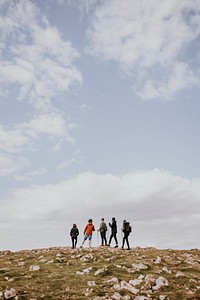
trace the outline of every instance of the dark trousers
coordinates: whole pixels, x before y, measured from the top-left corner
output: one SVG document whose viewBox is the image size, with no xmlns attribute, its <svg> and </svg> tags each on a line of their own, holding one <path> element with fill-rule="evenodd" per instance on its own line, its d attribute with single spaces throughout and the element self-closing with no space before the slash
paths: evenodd
<svg viewBox="0 0 200 300">
<path fill-rule="evenodd" d="M 118 244 L 117 237 L 117 233 L 113 233 L 112 231 L 109 241 L 109 243 L 110 245 L 113 237 L 116 243 L 117 246 Z"/>
<path fill-rule="evenodd" d="M 72 241 L 72 247 L 73 249 L 76 248 L 77 242 L 77 237 L 71 237 Z"/>
<path fill-rule="evenodd" d="M 124 235 L 122 243 L 122 248 L 124 248 L 124 247 L 125 241 L 129 250 L 130 248 L 128 238 L 129 235 L 125 234 Z"/>
<path fill-rule="evenodd" d="M 107 231 L 102 231 L 100 232 L 101 238 L 101 243 L 103 246 L 105 241 L 105 245 L 107 245 L 106 232 Z"/>
</svg>

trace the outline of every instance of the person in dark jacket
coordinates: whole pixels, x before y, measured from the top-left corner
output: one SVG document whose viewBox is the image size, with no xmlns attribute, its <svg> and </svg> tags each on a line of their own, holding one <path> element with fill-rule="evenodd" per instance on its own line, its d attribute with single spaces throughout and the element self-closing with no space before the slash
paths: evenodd
<svg viewBox="0 0 200 300">
<path fill-rule="evenodd" d="M 79 232 L 79 231 L 76 224 L 73 224 L 73 225 L 70 231 L 70 234 L 72 242 L 72 249 L 75 249 L 76 248 Z"/>
<path fill-rule="evenodd" d="M 125 219 L 123 222 L 122 231 L 124 235 L 123 237 L 122 244 L 122 249 L 124 249 L 124 247 L 125 241 L 127 245 L 127 249 L 130 250 L 129 239 L 128 241 L 129 233 L 130 235 L 132 228 L 131 230 L 130 222 L 127 222 Z"/>
<path fill-rule="evenodd" d="M 115 217 L 112 218 L 112 223 L 109 223 L 109 225 L 111 229 L 111 233 L 109 241 L 109 246 L 111 243 L 113 237 L 114 239 L 116 244 L 115 247 L 116 248 L 118 247 L 117 232 L 117 223 Z"/>
<path fill-rule="evenodd" d="M 101 222 L 98 230 L 100 232 L 101 238 L 101 245 L 104 246 L 104 245 L 107 246 L 106 231 L 107 233 L 107 226 L 104 220 L 104 218 L 101 218 Z"/>
</svg>

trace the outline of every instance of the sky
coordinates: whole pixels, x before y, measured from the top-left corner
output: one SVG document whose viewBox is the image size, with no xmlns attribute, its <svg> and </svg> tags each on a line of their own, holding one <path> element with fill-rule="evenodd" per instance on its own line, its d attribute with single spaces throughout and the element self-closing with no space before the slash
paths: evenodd
<svg viewBox="0 0 200 300">
<path fill-rule="evenodd" d="M 71 245 L 69 232 L 74 222 L 80 230 L 78 245 L 82 243 L 84 227 L 92 217 L 96 230 L 103 216 L 108 224 L 114 216 L 117 220 L 119 245 L 122 238 L 121 227 L 123 219 L 130 220 L 133 230 L 130 239 L 131 247 L 148 247 L 180 249 L 200 248 L 200 142 L 199 138 L 200 120 L 200 0 L 68 0 L 0 0 L 0 250 L 15 250 Z M 96 246 L 101 243 L 97 229 L 91 245 Z"/>
</svg>

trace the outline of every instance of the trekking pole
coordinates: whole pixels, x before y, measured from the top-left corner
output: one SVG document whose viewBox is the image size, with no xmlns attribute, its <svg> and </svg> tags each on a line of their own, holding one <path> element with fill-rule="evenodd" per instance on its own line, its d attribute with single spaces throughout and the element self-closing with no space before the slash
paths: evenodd
<svg viewBox="0 0 200 300">
<path fill-rule="evenodd" d="M 110 225 L 108 228 L 107 241 L 108 245 L 109 244 L 110 234 Z"/>
<path fill-rule="evenodd" d="M 123 241 L 123 229 L 121 227 L 121 245 Z"/>
<path fill-rule="evenodd" d="M 97 244 L 99 247 L 99 234 L 98 233 L 99 231 L 97 229 Z"/>
</svg>

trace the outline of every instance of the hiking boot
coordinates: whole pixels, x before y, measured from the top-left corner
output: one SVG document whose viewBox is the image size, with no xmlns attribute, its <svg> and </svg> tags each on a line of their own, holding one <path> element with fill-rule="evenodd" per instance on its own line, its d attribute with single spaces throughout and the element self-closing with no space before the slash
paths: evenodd
<svg viewBox="0 0 200 300">
<path fill-rule="evenodd" d="M 118 245 L 117 245 L 113 248 L 118 248 Z"/>
</svg>

